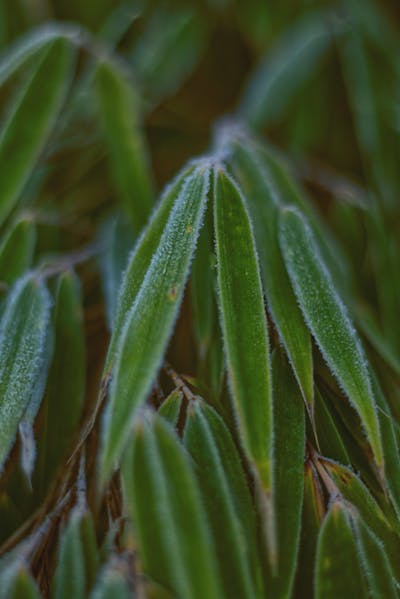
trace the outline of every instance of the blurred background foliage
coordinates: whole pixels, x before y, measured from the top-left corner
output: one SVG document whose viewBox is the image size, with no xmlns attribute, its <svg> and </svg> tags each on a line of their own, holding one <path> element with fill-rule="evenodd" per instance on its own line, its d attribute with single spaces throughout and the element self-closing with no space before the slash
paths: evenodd
<svg viewBox="0 0 400 599">
<path fill-rule="evenodd" d="M 34 480 L 33 495 L 23 475 L 9 466 L 2 481 L 0 540 L 5 541 L 41 504 L 49 488 L 51 478 L 75 440 L 79 420 L 91 412 L 96 399 L 120 279 L 128 255 L 162 188 L 190 157 L 206 152 L 218 137 L 225 118 L 243 122 L 256 133 L 262 133 L 289 163 L 343 251 L 346 275 L 336 281 L 365 340 L 394 414 L 399 418 L 400 336 L 399 332 L 400 280 L 399 266 L 400 214 L 399 140 L 400 136 L 400 7 L 396 0 L 372 0 L 267 2 L 263 0 L 155 1 L 0 0 L 0 121 L 4 124 L 35 63 L 31 56 L 11 77 L 7 76 L 7 63 L 22 36 L 44 36 L 53 26 L 73 38 L 78 52 L 60 114 L 16 205 L 3 225 L 0 264 L 3 300 L 11 283 L 30 266 L 59 270 L 74 265 L 81 280 L 68 273 L 49 280 L 56 308 L 53 325 L 57 331 L 53 352 L 63 364 L 63 342 L 72 326 L 77 356 L 70 369 L 76 373 L 75 389 L 65 391 L 65 397 L 74 397 L 76 403 L 59 455 L 40 472 L 46 472 L 47 480 Z M 214 390 L 221 384 L 218 373 L 207 372 L 193 327 L 191 303 L 185 300 L 168 357 L 178 372 L 188 373 L 195 385 L 214 385 Z M 112 131 L 135 130 L 133 160 L 120 171 L 128 153 L 120 155 Z M 26 246 L 15 274 L 7 271 L 7 252 L 21 246 L 16 236 L 22 235 Z M 326 399 L 338 392 L 316 355 L 316 370 Z M 59 376 L 55 364 L 47 384 L 46 399 L 49 403 Z M 111 485 L 108 510 L 120 511 L 118 494 Z M 353 428 L 352 414 L 344 413 L 342 433 L 345 438 Z M 195 262 L 193 276 L 206 285 L 201 263 Z M 140 183 L 140 203 L 131 202 L 131 190 Z M 35 427 L 42 432 L 46 415 L 42 407 Z M 46 441 L 55 448 L 59 437 L 54 428 Z M 82 511 L 72 524 L 84 528 Z M 103 60 L 116 68 L 100 70 L 98 63 Z M 18 241 L 6 247 L 10 229 Z M 107 528 L 107 510 L 103 511 L 103 534 Z M 122 143 L 129 147 L 133 139 L 121 136 Z M 84 321 L 84 336 L 80 336 L 79 320 Z M 47 418 L 58 420 L 50 406 Z M 62 320 L 66 310 L 69 315 L 68 326 Z M 133 181 L 125 173 L 135 173 Z"/>
</svg>

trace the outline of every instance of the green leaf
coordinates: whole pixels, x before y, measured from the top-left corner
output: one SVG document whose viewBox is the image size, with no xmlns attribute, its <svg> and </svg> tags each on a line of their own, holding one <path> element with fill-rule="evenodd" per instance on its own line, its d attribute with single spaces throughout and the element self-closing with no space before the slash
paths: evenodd
<svg viewBox="0 0 400 599">
<path fill-rule="evenodd" d="M 332 479 L 338 491 L 345 500 L 353 504 L 357 509 L 364 522 L 367 523 L 372 532 L 384 543 L 387 554 L 393 566 L 393 570 L 396 575 L 399 571 L 400 563 L 400 541 L 395 531 L 380 507 L 361 480 L 349 469 L 327 459 L 322 459 L 323 466 Z"/>
<path fill-rule="evenodd" d="M 129 312 L 118 343 L 117 361 L 111 386 L 109 399 L 103 424 L 103 433 L 100 463 L 100 479 L 104 483 L 110 475 L 124 448 L 138 407 L 144 402 L 156 376 L 167 346 L 179 308 L 203 216 L 210 175 L 208 166 L 198 166 L 193 174 L 186 180 L 174 204 L 157 248 L 135 300 Z"/>
<path fill-rule="evenodd" d="M 273 320 L 285 348 L 299 384 L 310 415 L 313 421 L 313 369 L 310 334 L 305 324 L 290 282 L 280 250 L 278 239 L 278 207 L 286 196 L 277 188 L 267 167 L 249 143 L 238 142 L 232 145 L 233 152 L 232 159 L 235 173 L 245 194 L 253 224 L 257 247 L 260 259 L 261 271 L 269 308 Z"/>
<path fill-rule="evenodd" d="M 89 596 L 89 599 L 130 599 L 132 595 L 127 582 L 128 573 L 124 573 L 123 567 L 119 567 L 117 560 L 115 564 L 110 559 L 110 563 L 105 566 L 101 572 L 99 579 Z"/>
<path fill-rule="evenodd" d="M 106 310 L 108 324 L 111 331 L 113 330 L 117 310 L 118 296 L 122 278 L 126 267 L 132 246 L 135 240 L 135 235 L 132 225 L 121 215 L 107 219 L 105 223 L 101 226 L 99 235 L 100 243 L 104 243 L 105 249 L 101 254 L 99 261 L 102 278 L 103 290 L 105 298 Z"/>
<path fill-rule="evenodd" d="M 30 574 L 26 569 L 22 568 L 18 573 L 9 592 L 10 599 L 40 599 L 41 595 L 35 582 L 33 578 Z"/>
<path fill-rule="evenodd" d="M 240 109 L 241 116 L 255 127 L 260 128 L 280 120 L 296 92 L 304 85 L 319 65 L 331 42 L 332 37 L 328 23 L 327 14 L 323 12 L 315 12 L 304 16 L 287 28 L 272 50 L 263 58 L 253 74 L 245 90 Z"/>
<path fill-rule="evenodd" d="M 298 563 L 298 568 L 295 587 L 297 592 L 295 596 L 304 597 L 313 597 L 313 583 L 315 572 L 315 560 L 319 530 L 325 513 L 325 502 L 322 489 L 313 463 L 308 459 L 305 464 L 304 471 L 304 496 L 302 516 L 301 536 Z"/>
<path fill-rule="evenodd" d="M 174 389 L 169 395 L 163 402 L 158 409 L 158 414 L 168 421 L 172 426 L 176 427 L 178 423 L 179 418 L 181 411 L 183 400 L 183 393 L 178 389 Z"/>
<path fill-rule="evenodd" d="M 49 483 L 61 460 L 67 458 L 66 453 L 77 430 L 82 411 L 85 387 L 85 347 L 82 302 L 80 284 L 76 275 L 70 271 L 60 275 L 57 286 L 54 314 L 55 344 L 53 358 L 50 369 L 46 393 L 46 420 L 45 431 L 39 436 L 39 451 L 41 455 L 43 474 Z"/>
<path fill-rule="evenodd" d="M 332 599 L 357 597 L 367 599 L 368 595 L 363 574 L 360 565 L 356 546 L 347 511 L 340 501 L 334 501 L 331 506 L 320 531 L 318 542 L 316 563 L 315 594 L 316 599 Z"/>
<path fill-rule="evenodd" d="M 87 593 L 91 585 L 93 576 L 93 557 L 96 553 L 93 525 L 90 514 L 82 509 L 80 505 L 73 508 L 66 525 L 62 530 L 59 543 L 57 564 L 54 579 L 54 599 L 65 599 L 73 597 L 79 599 L 87 597 Z M 88 536 L 87 526 L 92 529 Z"/>
<path fill-rule="evenodd" d="M 244 201 L 236 184 L 223 170 L 215 170 L 214 198 L 216 250 L 218 263 L 218 282 L 221 313 L 221 320 L 230 388 L 244 449 L 258 471 L 261 483 L 266 492 L 270 494 L 272 487 L 272 390 L 267 325 L 257 256 L 251 224 Z"/>
<path fill-rule="evenodd" d="M 190 166 L 183 169 L 166 189 L 152 217 L 136 245 L 129 258 L 126 270 L 123 276 L 119 292 L 113 331 L 108 350 L 103 373 L 104 379 L 109 376 L 114 366 L 117 350 L 126 318 L 135 301 L 147 271 L 150 265 L 170 216 L 171 211 L 182 190 L 183 186 L 193 171 L 194 167 Z"/>
<path fill-rule="evenodd" d="M 50 309 L 50 300 L 48 292 L 43 282 L 35 280 L 31 277 L 25 277 L 17 282 L 10 294 L 0 324 L 0 468 L 2 469 L 16 436 L 18 426 L 31 401 L 36 382 L 40 377 L 44 362 L 44 358 Z"/>
<path fill-rule="evenodd" d="M 353 517 L 353 527 L 359 549 L 361 561 L 370 590 L 371 596 L 375 599 L 397 599 L 399 595 L 396 587 L 392 569 L 382 544 L 365 524 L 359 519 Z"/>
<path fill-rule="evenodd" d="M 28 270 L 32 263 L 33 256 L 36 239 L 36 229 L 34 223 L 28 219 L 21 219 L 8 229 L 7 233 L 0 247 L 0 282 L 9 285 L 13 283 Z"/>
<path fill-rule="evenodd" d="M 268 587 L 273 597 L 277 599 L 291 597 L 293 591 L 294 579 L 299 549 L 304 481 L 305 425 L 304 407 L 296 381 L 286 360 L 285 356 L 276 350 L 273 355 L 272 364 L 274 387 L 273 401 L 274 425 L 274 495 L 278 548 L 278 577 L 273 577 Z"/>
<path fill-rule="evenodd" d="M 281 248 L 291 281 L 305 319 L 328 365 L 359 415 L 374 453 L 375 460 L 379 470 L 383 472 L 384 460 L 378 418 L 366 360 L 360 341 L 351 323 L 344 306 L 333 286 L 330 275 L 322 260 L 310 228 L 304 218 L 297 209 L 288 208 L 281 211 L 280 228 L 280 240 Z"/>
<path fill-rule="evenodd" d="M 325 456 L 338 461 L 346 465 L 350 465 L 351 461 L 341 435 L 337 427 L 330 411 L 324 399 L 317 388 L 315 395 L 315 422 L 319 443 L 321 453 Z"/>
<path fill-rule="evenodd" d="M 110 154 L 110 158 L 113 178 L 124 208 L 131 219 L 135 231 L 139 232 L 149 216 L 153 202 L 153 192 L 146 147 L 141 128 L 137 104 L 132 85 L 120 67 L 109 61 L 104 61 L 99 63 L 95 71 L 95 84 L 105 136 Z"/>
<path fill-rule="evenodd" d="M 0 86 L 31 59 L 39 54 L 41 50 L 45 49 L 50 46 L 56 40 L 63 39 L 73 44 L 79 43 L 82 32 L 76 25 L 56 23 L 54 22 L 36 28 L 28 32 L 13 43 L 0 57 Z"/>
<path fill-rule="evenodd" d="M 221 591 L 216 571 L 216 558 L 195 475 L 188 455 L 171 429 L 159 416 L 151 415 L 144 421 L 136 421 L 132 453 L 128 454 L 124 463 L 123 476 L 127 481 L 132 480 L 132 485 L 126 485 L 128 506 L 132 513 L 144 570 L 154 581 L 171 590 L 174 595 L 188 599 L 221 599 L 225 596 Z M 126 470 L 133 472 L 125 475 Z"/>
<path fill-rule="evenodd" d="M 72 62 L 74 54 L 72 49 L 66 41 L 61 39 L 54 41 L 49 44 L 30 78 L 19 95 L 5 121 L 0 133 L 0 178 L 2 185 L 0 196 L 0 222 L 4 221 L 14 206 L 26 184 L 48 139 L 61 107 L 67 90 L 71 75 Z"/>
<path fill-rule="evenodd" d="M 227 597 L 252 598 L 263 596 L 260 574 L 260 559 L 257 546 L 257 526 L 254 507 L 240 458 L 229 431 L 220 416 L 200 398 L 189 403 L 184 431 L 184 442 L 196 465 L 196 471 L 216 546 L 218 563 L 225 591 Z"/>
</svg>

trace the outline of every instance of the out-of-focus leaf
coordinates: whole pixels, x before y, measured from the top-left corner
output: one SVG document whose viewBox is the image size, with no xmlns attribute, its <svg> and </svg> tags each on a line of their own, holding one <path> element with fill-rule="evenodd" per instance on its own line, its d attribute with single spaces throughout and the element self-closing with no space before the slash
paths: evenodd
<svg viewBox="0 0 400 599">
<path fill-rule="evenodd" d="M 33 578 L 30 574 L 26 569 L 21 569 L 18 573 L 9 592 L 10 599 L 40 599 L 41 595 L 35 582 Z"/>
<path fill-rule="evenodd" d="M 78 506 L 73 509 L 70 515 L 66 526 L 62 529 L 59 544 L 57 564 L 54 579 L 54 599 L 65 599 L 73 597 L 77 599 L 85 598 L 90 587 L 93 581 L 92 562 L 96 557 L 97 551 L 95 545 L 93 526 L 90 514 Z M 84 529 L 89 526 L 93 530 L 88 534 Z"/>
<path fill-rule="evenodd" d="M 65 272 L 59 276 L 56 294 L 54 316 L 55 344 L 53 358 L 50 369 L 46 393 L 46 418 L 45 431 L 39 437 L 39 449 L 42 471 L 45 481 L 49 482 L 61 460 L 65 457 L 80 420 L 83 403 L 85 384 L 85 355 L 82 302 L 79 280 L 73 272 Z"/>
<path fill-rule="evenodd" d="M 258 261 L 251 224 L 244 201 L 234 181 L 223 170 L 216 170 L 214 191 L 215 231 L 218 266 L 218 280 L 221 317 L 228 373 L 232 396 L 242 440 L 245 451 L 256 467 L 264 490 L 268 493 L 272 488 L 272 390 L 267 326 Z"/>
<path fill-rule="evenodd" d="M 137 99 L 134 94 L 132 84 L 127 78 L 125 73 L 115 64 L 108 61 L 98 63 L 95 73 L 95 84 L 105 136 L 109 149 L 112 172 L 115 184 L 119 193 L 122 205 L 129 216 L 136 232 L 139 232 L 149 216 L 153 202 L 153 187 L 149 170 L 149 163 L 138 112 Z"/>
<path fill-rule="evenodd" d="M 50 308 L 50 300 L 48 292 L 43 282 L 35 280 L 31 277 L 26 277 L 17 282 L 10 294 L 0 324 L 0 468 L 2 468 L 15 439 L 19 423 L 29 405 L 35 385 L 40 375 L 43 364 Z"/>
<path fill-rule="evenodd" d="M 278 547 L 278 575 L 271 580 L 268 587 L 272 596 L 277 599 L 290 597 L 292 594 L 298 554 L 299 550 L 304 480 L 305 424 L 304 407 L 299 390 L 294 377 L 284 355 L 275 350 L 272 361 L 274 387 L 273 400 L 274 426 L 274 496 L 276 520 Z"/>
<path fill-rule="evenodd" d="M 53 42 L 62 39 L 74 44 L 79 42 L 83 32 L 75 25 L 56 23 L 49 23 L 32 30 L 15 41 L 0 57 L 0 86 L 20 68 L 26 64 L 28 60 L 36 56 L 41 50 L 50 47 Z"/>
<path fill-rule="evenodd" d="M 0 133 L 0 179 L 2 183 L 0 194 L 0 223 L 6 218 L 18 199 L 45 145 L 61 107 L 71 76 L 71 71 L 74 54 L 73 50 L 66 41 L 61 39 L 54 41 L 49 44 L 35 69 L 33 74 L 21 91 L 4 123 Z"/>
<path fill-rule="evenodd" d="M 9 285 L 13 283 L 28 270 L 31 265 L 36 239 L 36 228 L 32 221 L 28 219 L 24 219 L 16 222 L 14 226 L 10 227 L 7 234 L 0 247 L 0 281 Z"/>
<path fill-rule="evenodd" d="M 122 569 L 118 567 L 118 563 L 114 564 L 112 561 L 105 566 L 101 572 L 99 579 L 89 596 L 89 599 L 130 599 L 132 595 L 127 582 L 127 576 Z"/>
<path fill-rule="evenodd" d="M 114 366 L 117 349 L 122 333 L 124 323 L 129 312 L 134 303 L 147 271 L 155 254 L 172 209 L 182 190 L 183 186 L 192 172 L 194 167 L 190 166 L 184 168 L 166 189 L 152 217 L 129 257 L 127 267 L 121 282 L 118 298 L 114 327 L 108 350 L 104 368 L 104 377 L 108 377 Z"/>
<path fill-rule="evenodd" d="M 126 444 L 137 408 L 143 403 L 155 378 L 168 343 L 179 308 L 202 220 L 208 189 L 210 173 L 208 165 L 204 164 L 197 167 L 194 172 L 185 182 L 174 204 L 157 248 L 132 307 L 129 312 L 118 343 L 117 361 L 111 386 L 109 399 L 103 423 L 103 432 L 100 462 L 100 480 L 104 483 L 110 475 Z"/>
<path fill-rule="evenodd" d="M 319 481 L 318 476 L 311 460 L 307 460 L 304 469 L 304 495 L 300 547 L 299 553 L 298 568 L 295 586 L 295 597 L 309 597 L 313 596 L 313 583 L 315 572 L 315 560 L 318 535 L 325 511 L 324 496 Z"/>
<path fill-rule="evenodd" d="M 131 63 L 141 82 L 151 104 L 174 93 L 190 74 L 198 62 L 207 42 L 207 28 L 206 23 L 194 6 L 187 5 L 178 10 L 160 7 L 153 15 L 139 40 L 131 52 Z"/>
<path fill-rule="evenodd" d="M 255 70 L 245 90 L 240 109 L 240 115 L 252 125 L 260 129 L 281 119 L 289 103 L 301 87 L 308 81 L 319 65 L 331 42 L 332 37 L 329 26 L 328 15 L 324 12 L 308 14 L 302 17 L 286 30 L 273 48 L 268 53 Z"/>
<path fill-rule="evenodd" d="M 324 520 L 319 536 L 318 542 L 316 564 L 315 593 L 316 599 L 336 599 L 340 597 L 347 598 L 356 597 L 367 599 L 368 594 L 363 573 L 360 566 L 357 549 L 353 535 L 349 518 L 347 511 L 340 501 L 333 501 L 329 511 Z"/>
<path fill-rule="evenodd" d="M 159 415 L 168 421 L 172 426 L 176 427 L 178 423 L 179 418 L 182 406 L 183 398 L 183 393 L 178 389 L 176 389 L 169 394 L 169 395 L 162 403 L 158 410 Z"/>
<path fill-rule="evenodd" d="M 281 194 L 275 185 L 268 170 L 249 143 L 238 142 L 233 144 L 232 161 L 235 173 L 244 191 L 252 219 L 268 306 L 295 373 L 310 415 L 313 421 L 313 370 L 310 334 L 306 326 L 293 291 L 279 247 L 278 236 L 278 206 L 286 200 L 285 193 Z"/>
<path fill-rule="evenodd" d="M 117 307 L 119 288 L 120 290 L 121 280 L 127 264 L 130 251 L 135 239 L 134 231 L 131 223 L 125 221 L 120 215 L 107 220 L 101 228 L 100 233 L 100 242 L 104 243 L 105 247 L 100 257 L 100 264 L 106 307 L 108 323 L 111 331 L 114 327 L 114 323 Z"/>
<path fill-rule="evenodd" d="M 219 415 L 200 398 L 189 403 L 184 433 L 184 442 L 195 463 L 199 482 L 216 546 L 218 563 L 225 591 L 227 597 L 254 598 L 263 596 L 261 579 L 260 562 L 257 546 L 257 527 L 254 507 L 239 456 L 228 429 Z"/>
<path fill-rule="evenodd" d="M 288 208 L 281 212 L 280 227 L 280 240 L 281 248 L 291 281 L 305 319 L 327 363 L 350 400 L 359 415 L 374 453 L 376 465 L 382 474 L 384 461 L 378 418 L 366 361 L 360 341 L 350 321 L 345 308 L 334 287 L 329 273 L 323 262 L 310 229 L 305 219 L 297 209 Z"/>
<path fill-rule="evenodd" d="M 132 452 L 128 453 L 123 466 L 123 475 L 126 480 L 126 491 L 129 507 L 132 513 L 144 570 L 152 579 L 168 589 L 175 595 L 189 599 L 219 599 L 225 596 L 221 591 L 216 569 L 216 557 L 211 535 L 202 504 L 196 479 L 189 456 L 170 427 L 159 416 L 148 416 L 147 420 L 136 422 Z"/>
</svg>

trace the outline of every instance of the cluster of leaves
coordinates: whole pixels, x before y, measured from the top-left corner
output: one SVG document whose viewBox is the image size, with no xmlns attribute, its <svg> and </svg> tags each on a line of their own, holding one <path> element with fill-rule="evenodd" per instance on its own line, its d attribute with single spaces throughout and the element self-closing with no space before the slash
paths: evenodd
<svg viewBox="0 0 400 599">
<path fill-rule="evenodd" d="M 363 597 L 388 599 L 400 596 L 400 482 L 399 427 L 400 339 L 397 314 L 400 303 L 398 178 L 400 70 L 395 59 L 400 48 L 389 7 L 380 10 L 369 0 L 337 3 L 328 9 L 317 2 L 293 2 L 291 9 L 257 0 L 163 4 L 156 2 L 70 4 L 68 14 L 56 3 L 0 0 L 0 75 L 2 120 L 0 134 L 0 598 L 145 597 L 157 599 Z M 276 141 L 290 153 L 291 160 L 276 147 Z"/>
</svg>

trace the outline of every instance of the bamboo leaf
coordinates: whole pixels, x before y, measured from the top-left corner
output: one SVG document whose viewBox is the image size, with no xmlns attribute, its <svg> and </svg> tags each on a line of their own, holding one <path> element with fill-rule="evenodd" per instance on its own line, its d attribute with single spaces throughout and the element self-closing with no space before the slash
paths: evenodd
<svg viewBox="0 0 400 599">
<path fill-rule="evenodd" d="M 17 282 L 10 294 L 0 324 L 0 468 L 2 468 L 15 439 L 19 423 L 28 407 L 35 384 L 40 376 L 43 364 L 50 308 L 50 300 L 48 292 L 43 282 L 36 281 L 31 277 L 25 277 Z"/>
<path fill-rule="evenodd" d="M 132 512 L 145 572 L 156 582 L 170 590 L 175 595 L 191 599 L 219 599 L 225 596 L 221 591 L 217 576 L 215 554 L 208 525 L 200 498 L 200 494 L 189 456 L 180 444 L 177 437 L 162 419 L 155 415 L 136 423 L 134 437 L 134 445 L 124 464 L 123 475 L 126 481 L 132 480 L 132 484 L 126 487 L 129 508 Z M 125 470 L 129 471 L 125 477 Z"/>
<path fill-rule="evenodd" d="M 268 587 L 273 597 L 277 599 L 289 597 L 292 595 L 299 548 L 304 482 L 305 424 L 304 408 L 296 381 L 286 360 L 285 356 L 275 350 L 272 361 L 274 388 L 273 400 L 274 426 L 274 494 L 278 547 L 278 576 L 273 577 Z"/>
<path fill-rule="evenodd" d="M 36 229 L 34 223 L 28 219 L 24 219 L 16 222 L 14 226 L 10 227 L 0 247 L 0 281 L 5 283 L 11 285 L 28 270 L 32 263 L 33 255 L 36 239 Z"/>
<path fill-rule="evenodd" d="M 73 597 L 77 599 L 85 598 L 92 581 L 91 566 L 94 540 L 93 533 L 89 533 L 92 538 L 87 538 L 84 528 L 92 526 L 91 517 L 88 512 L 83 511 L 80 505 L 73 508 L 66 525 L 61 532 L 61 537 L 59 543 L 57 565 L 54 578 L 54 599 L 65 599 Z"/>
<path fill-rule="evenodd" d="M 281 212 L 280 229 L 280 240 L 281 248 L 291 281 L 305 319 L 327 363 L 350 400 L 359 415 L 374 453 L 375 460 L 379 470 L 383 471 L 383 453 L 378 419 L 366 361 L 360 341 L 350 321 L 345 308 L 333 286 L 331 278 L 322 260 L 311 231 L 304 218 L 296 209 L 287 208 Z"/>
<path fill-rule="evenodd" d="M 254 228 L 260 262 L 262 276 L 270 312 L 295 373 L 310 415 L 313 421 L 313 369 L 310 334 L 305 324 L 290 282 L 280 251 L 278 237 L 278 207 L 286 195 L 281 195 L 265 165 L 249 143 L 240 143 L 239 141 L 233 144 L 232 160 L 235 173 L 245 193 Z"/>
<path fill-rule="evenodd" d="M 106 482 L 127 441 L 136 410 L 144 401 L 149 391 L 159 368 L 178 312 L 202 220 L 208 188 L 209 170 L 207 166 L 199 166 L 186 181 L 174 204 L 160 241 L 132 307 L 129 312 L 118 343 L 117 362 L 103 425 L 103 435 L 100 465 L 100 480 Z"/>
<path fill-rule="evenodd" d="M 233 180 L 221 170 L 215 170 L 214 202 L 215 234 L 218 265 L 218 281 L 222 328 L 226 355 L 227 366 L 232 398 L 245 451 L 256 467 L 263 487 L 267 492 L 271 492 L 272 482 L 272 391 L 267 327 L 258 262 L 251 224 L 243 198 Z"/>
<path fill-rule="evenodd" d="M 158 414 L 168 421 L 173 427 L 177 426 L 182 406 L 183 400 L 183 393 L 178 389 L 173 390 L 158 409 Z"/>
<path fill-rule="evenodd" d="M 361 559 L 366 578 L 369 584 L 371 596 L 377 599 L 397 599 L 399 595 L 395 585 L 395 581 L 392 569 L 382 544 L 371 531 L 366 524 L 359 519 L 353 517 L 353 525 Z"/>
<path fill-rule="evenodd" d="M 257 526 L 254 507 L 240 459 L 228 429 L 219 415 L 200 398 L 189 403 L 184 432 L 184 442 L 196 465 L 196 472 L 215 541 L 217 553 L 217 558 L 225 591 L 227 597 L 252 598 L 263 596 L 260 574 L 260 559 L 257 546 Z"/>
<path fill-rule="evenodd" d="M 328 24 L 327 14 L 323 12 L 315 12 L 302 17 L 286 30 L 273 49 L 263 58 L 253 74 L 245 90 L 240 109 L 241 116 L 254 126 L 260 129 L 281 119 L 284 112 L 293 97 L 306 82 L 319 65 L 331 42 L 331 34 Z"/>
<path fill-rule="evenodd" d="M 190 166 L 183 169 L 166 189 L 151 219 L 130 255 L 126 269 L 122 279 L 118 297 L 113 333 L 110 341 L 102 377 L 107 378 L 112 371 L 115 361 L 117 349 L 127 315 L 134 303 L 146 273 L 156 252 L 160 239 L 168 221 L 172 208 L 180 193 L 184 184 L 195 167 Z"/>
<path fill-rule="evenodd" d="M 98 64 L 95 73 L 95 84 L 105 136 L 109 148 L 111 165 L 114 181 L 120 196 L 123 207 L 129 216 L 136 232 L 139 232 L 149 216 L 153 202 L 153 193 L 146 148 L 139 121 L 138 106 L 138 101 L 134 94 L 132 85 L 121 68 L 109 61 L 103 61 Z"/>
<path fill-rule="evenodd" d="M 363 574 L 361 570 L 356 545 L 353 536 L 347 511 L 340 501 L 333 502 L 327 515 L 324 520 L 319 536 L 318 542 L 316 564 L 315 591 L 316 599 L 330 599 L 358 597 L 367 599 L 368 595 Z"/>
<path fill-rule="evenodd" d="M 18 199 L 45 145 L 61 107 L 69 82 L 71 75 L 73 52 L 66 41 L 61 39 L 51 42 L 39 62 L 32 76 L 24 87 L 6 120 L 0 133 L 0 179 L 2 183 L 2 188 L 0 194 L 0 223 L 6 218 Z"/>
</svg>

